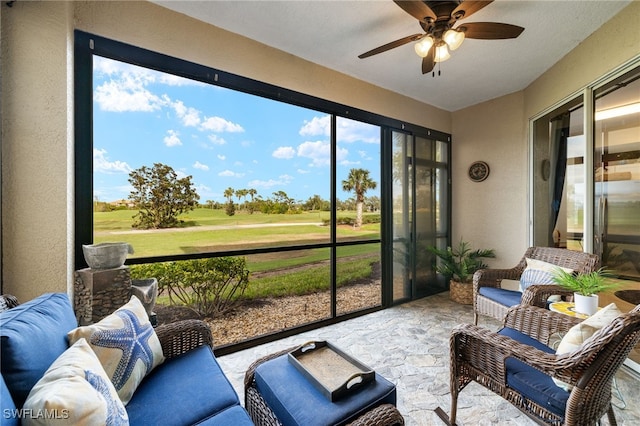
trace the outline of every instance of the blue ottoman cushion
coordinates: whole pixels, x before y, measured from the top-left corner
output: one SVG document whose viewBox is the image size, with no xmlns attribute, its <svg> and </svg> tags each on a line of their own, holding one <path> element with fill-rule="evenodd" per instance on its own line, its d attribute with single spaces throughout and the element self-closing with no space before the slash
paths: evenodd
<svg viewBox="0 0 640 426">
<path fill-rule="evenodd" d="M 480 287 L 479 294 L 505 306 L 509 307 L 521 304 L 522 293 L 518 291 L 508 290 L 500 288 L 486 287 Z"/>
<path fill-rule="evenodd" d="M 168 359 L 143 380 L 126 407 L 131 425 L 139 424 L 176 425 L 191 424 L 214 415 L 234 405 L 240 406 L 238 396 L 222 370 L 209 346 L 202 346 L 175 358 Z M 162 404 L 163 399 L 171 403 Z"/>
<path fill-rule="evenodd" d="M 507 384 L 528 399 L 531 400 L 544 407 L 555 414 L 564 418 L 569 392 L 557 386 L 551 377 L 514 358 L 507 358 L 505 362 L 507 377 Z M 498 333 L 510 337 L 519 342 L 536 348 L 545 352 L 553 354 L 554 350 L 534 339 L 516 330 L 508 328 L 504 328 Z"/>
<path fill-rule="evenodd" d="M 336 401 L 332 402 L 295 368 L 286 355 L 284 355 L 259 365 L 255 371 L 255 381 L 257 390 L 284 426 L 291 426 L 295 425 L 308 426 L 343 425 L 379 405 L 388 403 L 395 405 L 396 401 L 396 389 L 394 384 L 377 374 L 375 380 L 349 395 Z"/>
<path fill-rule="evenodd" d="M 47 293 L 7 311 L 0 313 L 0 339 L 1 359 L 0 368 L 4 379 L 17 407 L 22 407 L 27 396 L 32 388 L 43 375 L 48 368 L 68 347 L 67 332 L 76 327 L 77 323 L 69 298 L 65 294 L 55 293 Z M 33 350 L 34 346 L 39 350 Z"/>
</svg>

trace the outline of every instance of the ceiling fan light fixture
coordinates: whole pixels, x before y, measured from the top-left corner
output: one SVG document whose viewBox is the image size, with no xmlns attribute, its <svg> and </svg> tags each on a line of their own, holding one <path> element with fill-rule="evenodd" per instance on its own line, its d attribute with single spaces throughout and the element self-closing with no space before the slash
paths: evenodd
<svg viewBox="0 0 640 426">
<path fill-rule="evenodd" d="M 435 50 L 434 61 L 437 62 L 443 62 L 449 59 L 450 57 L 449 50 L 448 52 L 447 44 L 443 42 L 437 46 L 436 46 Z"/>
<path fill-rule="evenodd" d="M 447 44 L 451 51 L 456 50 L 461 45 L 465 38 L 465 32 L 452 29 L 448 29 L 443 35 L 443 39 Z"/>
<path fill-rule="evenodd" d="M 424 37 L 413 46 L 417 55 L 423 58 L 427 56 L 434 43 L 433 37 L 429 35 Z"/>
</svg>

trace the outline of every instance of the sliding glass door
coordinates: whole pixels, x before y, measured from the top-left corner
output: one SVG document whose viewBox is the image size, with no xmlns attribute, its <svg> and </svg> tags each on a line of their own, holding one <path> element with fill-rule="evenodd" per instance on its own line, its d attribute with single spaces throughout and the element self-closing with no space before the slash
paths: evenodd
<svg viewBox="0 0 640 426">
<path fill-rule="evenodd" d="M 393 232 L 393 302 L 421 297 L 445 290 L 445 283 L 439 280 L 433 268 L 433 258 L 425 249 L 430 246 L 446 247 L 449 240 L 449 185 L 448 170 L 449 146 L 447 142 L 424 136 L 413 136 L 402 132 L 392 131 L 393 159 L 392 176 Z"/>
</svg>

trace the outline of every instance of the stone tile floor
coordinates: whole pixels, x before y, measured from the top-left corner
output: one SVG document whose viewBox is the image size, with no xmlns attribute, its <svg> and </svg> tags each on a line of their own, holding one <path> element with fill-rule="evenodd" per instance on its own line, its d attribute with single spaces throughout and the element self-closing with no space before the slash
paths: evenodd
<svg viewBox="0 0 640 426">
<path fill-rule="evenodd" d="M 357 318 L 224 356 L 219 358 L 219 362 L 243 401 L 243 383 L 244 373 L 251 362 L 265 355 L 312 340 L 328 340 L 396 384 L 398 401 L 397 405 L 408 426 L 444 425 L 433 410 L 440 405 L 448 414 L 450 408 L 449 387 L 449 334 L 453 326 L 460 323 L 473 321 L 472 307 L 451 302 L 446 292 Z M 458 425 L 534 425 L 534 422 L 504 400 L 472 382 L 461 392 L 458 403 Z M 640 425 L 640 405 L 637 400 L 640 387 L 640 375 L 624 367 L 617 374 L 617 385 L 626 403 L 626 409 L 614 408 L 619 425 Z M 499 322 L 483 317 L 479 321 L 480 325 L 496 330 L 499 326 Z M 614 398 L 614 404 L 623 407 L 623 402 Z M 602 424 L 609 424 L 604 416 Z"/>
</svg>

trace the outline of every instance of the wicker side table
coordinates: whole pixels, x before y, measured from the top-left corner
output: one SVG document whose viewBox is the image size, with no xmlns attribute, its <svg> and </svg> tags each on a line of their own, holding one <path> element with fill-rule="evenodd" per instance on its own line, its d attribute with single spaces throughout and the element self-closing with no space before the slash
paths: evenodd
<svg viewBox="0 0 640 426">
<path fill-rule="evenodd" d="M 255 375 L 256 368 L 268 361 L 274 360 L 298 348 L 299 347 L 295 347 L 271 354 L 257 360 L 249 366 L 245 374 L 244 386 L 245 392 L 245 408 L 256 426 L 282 426 L 282 423 L 262 396 L 256 386 Z M 395 406 L 391 404 L 383 404 L 375 407 L 346 424 L 353 426 L 400 426 L 404 425 L 404 419 Z M 308 408 L 313 411 L 313 406 Z"/>
</svg>

